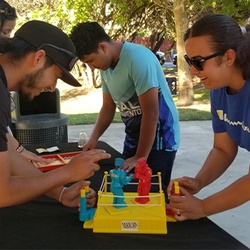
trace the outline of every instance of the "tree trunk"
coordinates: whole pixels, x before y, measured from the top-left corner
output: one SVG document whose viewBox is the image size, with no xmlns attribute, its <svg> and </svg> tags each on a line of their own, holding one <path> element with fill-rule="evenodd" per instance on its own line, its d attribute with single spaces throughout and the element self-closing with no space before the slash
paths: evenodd
<svg viewBox="0 0 250 250">
<path fill-rule="evenodd" d="M 185 61 L 183 56 L 185 55 L 185 51 L 184 42 L 183 40 L 184 34 L 188 28 L 188 20 L 187 13 L 185 7 L 186 5 L 185 0 L 175 0 L 173 5 L 173 9 L 176 31 L 177 42 L 176 44 L 177 54 L 178 76 L 178 84 L 179 96 L 178 100 L 177 105 L 183 105 L 183 106 L 192 104 L 194 99 L 194 93 L 193 89 L 192 76 L 190 72 L 189 67 Z"/>
</svg>

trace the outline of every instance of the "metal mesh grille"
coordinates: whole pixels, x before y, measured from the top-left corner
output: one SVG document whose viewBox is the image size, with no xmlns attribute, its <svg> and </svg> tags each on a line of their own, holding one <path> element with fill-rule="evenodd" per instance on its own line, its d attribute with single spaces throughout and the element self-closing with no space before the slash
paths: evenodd
<svg viewBox="0 0 250 250">
<path fill-rule="evenodd" d="M 51 144 L 49 143 L 63 143 L 68 142 L 68 136 L 67 125 L 64 125 L 60 126 L 52 127 L 48 128 L 32 129 L 13 129 L 12 131 L 15 137 L 21 144 L 26 145 L 45 143 Z"/>
</svg>

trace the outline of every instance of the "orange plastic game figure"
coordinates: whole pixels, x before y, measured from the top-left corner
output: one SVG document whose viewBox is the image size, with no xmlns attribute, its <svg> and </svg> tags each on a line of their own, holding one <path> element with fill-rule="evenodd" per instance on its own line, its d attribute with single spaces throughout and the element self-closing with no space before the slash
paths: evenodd
<svg viewBox="0 0 250 250">
<path fill-rule="evenodd" d="M 176 196 L 180 196 L 180 190 L 179 183 L 180 182 L 176 181 L 174 183 L 174 188 L 173 195 Z"/>
<path fill-rule="evenodd" d="M 139 197 L 135 198 L 135 201 L 141 204 L 145 204 L 146 203 L 150 200 L 149 197 L 149 192 L 151 187 L 151 183 L 152 169 L 148 167 L 148 164 L 146 163 L 146 159 L 143 157 L 137 161 L 138 163 L 135 168 L 134 174 L 134 178 L 138 178 L 139 179 L 137 191 L 139 196 L 148 196 L 146 197 Z"/>
</svg>

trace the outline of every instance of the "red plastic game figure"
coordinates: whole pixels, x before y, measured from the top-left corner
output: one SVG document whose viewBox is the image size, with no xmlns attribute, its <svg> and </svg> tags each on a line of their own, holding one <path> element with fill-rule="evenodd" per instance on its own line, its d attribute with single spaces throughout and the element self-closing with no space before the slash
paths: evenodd
<svg viewBox="0 0 250 250">
<path fill-rule="evenodd" d="M 139 180 L 137 191 L 139 196 L 149 196 L 149 192 L 151 187 L 151 183 L 152 169 L 148 167 L 148 165 L 145 158 L 141 158 L 136 162 L 138 162 L 137 166 L 135 168 L 134 174 L 134 178 L 138 178 Z M 149 197 L 138 197 L 134 200 L 137 202 L 141 204 L 145 204 L 146 203 L 150 200 Z"/>
</svg>

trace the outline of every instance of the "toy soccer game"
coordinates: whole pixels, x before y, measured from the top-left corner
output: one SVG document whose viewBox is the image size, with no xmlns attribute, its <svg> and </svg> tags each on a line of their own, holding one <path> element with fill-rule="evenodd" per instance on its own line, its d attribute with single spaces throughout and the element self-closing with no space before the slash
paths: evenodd
<svg viewBox="0 0 250 250">
<path fill-rule="evenodd" d="M 98 194 L 97 208 L 86 209 L 86 202 L 85 191 L 81 192 L 79 220 L 84 222 L 83 227 L 85 229 L 93 229 L 93 232 L 98 233 L 128 233 L 151 234 L 167 234 L 167 220 L 172 222 L 176 221 L 171 214 L 166 215 L 165 195 L 162 189 L 161 180 L 161 173 L 157 173 L 157 175 L 152 175 L 152 171 L 146 163 L 145 158 L 140 158 L 133 174 L 129 174 L 121 169 L 123 165 L 123 159 L 119 158 L 115 158 L 115 169 L 110 170 L 110 172 L 104 172 L 104 176 Z M 122 191 L 125 185 L 130 187 L 136 191 L 128 192 Z M 151 191 L 151 186 L 156 186 L 156 192 Z"/>
<path fill-rule="evenodd" d="M 44 172 L 52 170 L 65 165 L 70 161 L 72 157 L 80 153 L 80 152 L 76 151 L 78 152 L 63 153 L 59 154 L 56 154 L 41 156 L 46 159 L 50 159 L 52 161 L 48 164 L 44 164 L 39 162 L 33 162 L 34 165 L 39 169 Z"/>
</svg>

